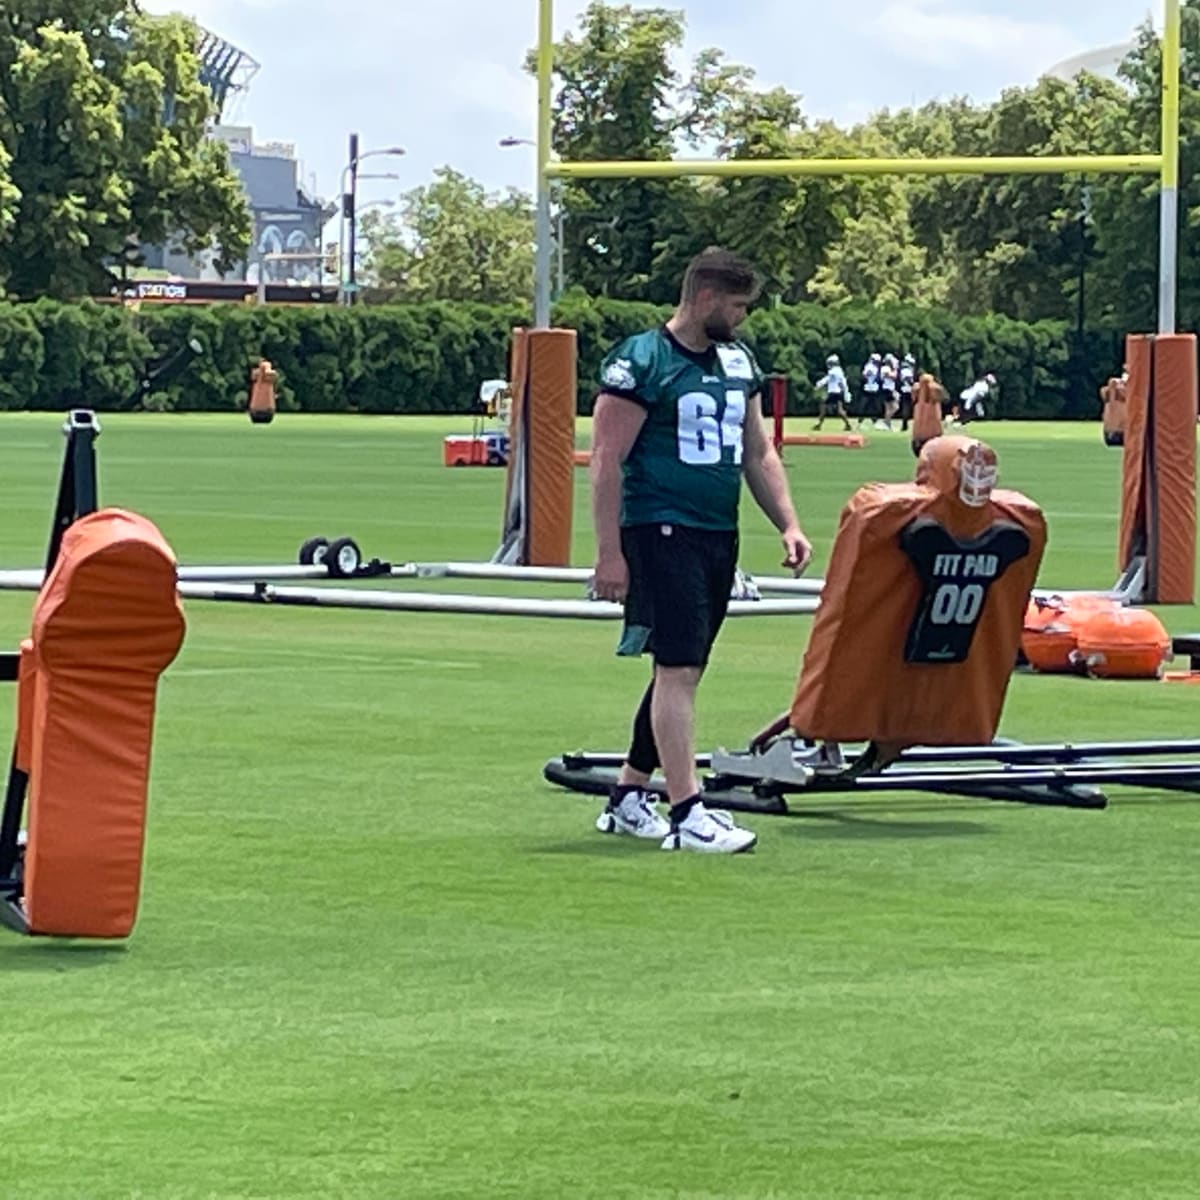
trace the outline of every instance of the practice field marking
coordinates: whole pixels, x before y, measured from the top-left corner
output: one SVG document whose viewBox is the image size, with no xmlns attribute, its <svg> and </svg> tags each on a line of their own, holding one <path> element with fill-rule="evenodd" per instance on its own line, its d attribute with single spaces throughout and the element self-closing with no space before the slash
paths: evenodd
<svg viewBox="0 0 1200 1200">
<path fill-rule="evenodd" d="M 185 675 L 239 673 L 256 673 L 260 671 L 296 670 L 295 660 L 305 660 L 323 667 L 351 667 L 356 670 L 389 671 L 399 668 L 438 668 L 452 670 L 481 670 L 481 664 L 476 661 L 419 656 L 381 657 L 375 655 L 349 654 L 332 651 L 325 653 L 310 650 L 272 649 L 257 649 L 256 654 L 264 658 L 280 658 L 291 661 L 255 665 L 246 663 L 210 667 L 182 666 L 169 668 L 169 677 Z M 198 650 L 199 654 L 234 654 L 244 659 L 247 655 L 244 647 L 206 645 Z"/>
<path fill-rule="evenodd" d="M 397 659 L 385 663 L 377 662 L 370 664 L 334 661 L 332 666 L 324 666 L 321 670 L 352 670 L 356 673 L 394 673 L 401 668 L 430 668 L 454 671 L 479 671 L 480 664 L 448 660 Z M 294 665 L 280 664 L 245 664 L 213 667 L 190 667 L 168 668 L 167 679 L 215 676 L 255 675 L 278 673 L 295 673 L 297 669 Z"/>
</svg>

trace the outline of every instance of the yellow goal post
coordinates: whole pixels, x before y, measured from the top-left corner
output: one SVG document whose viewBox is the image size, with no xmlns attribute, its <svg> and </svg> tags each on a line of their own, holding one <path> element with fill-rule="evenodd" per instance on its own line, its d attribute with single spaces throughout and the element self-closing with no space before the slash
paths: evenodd
<svg viewBox="0 0 1200 1200">
<path fill-rule="evenodd" d="M 729 160 L 677 159 L 661 161 L 569 161 L 556 158 L 552 149 L 553 0 L 538 0 L 537 93 L 538 97 L 535 291 L 534 326 L 549 328 L 553 240 L 550 190 L 554 179 L 671 178 L 689 176 L 725 177 L 886 175 L 1151 174 L 1160 175 L 1160 224 L 1158 333 L 1175 332 L 1179 209 L 1178 192 L 1180 80 L 1181 0 L 1165 0 L 1162 64 L 1161 143 L 1159 153 L 1125 155 L 908 158 L 746 159 Z"/>
</svg>

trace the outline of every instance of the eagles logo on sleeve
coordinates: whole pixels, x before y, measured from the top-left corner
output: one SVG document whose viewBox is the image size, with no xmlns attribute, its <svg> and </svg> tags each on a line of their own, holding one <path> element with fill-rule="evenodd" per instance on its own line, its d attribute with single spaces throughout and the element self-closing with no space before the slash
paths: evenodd
<svg viewBox="0 0 1200 1200">
<path fill-rule="evenodd" d="M 605 386 L 624 391 L 634 391 L 637 386 L 637 381 L 633 371 L 631 360 L 624 358 L 615 358 L 605 367 L 602 377 L 602 381 Z"/>
</svg>

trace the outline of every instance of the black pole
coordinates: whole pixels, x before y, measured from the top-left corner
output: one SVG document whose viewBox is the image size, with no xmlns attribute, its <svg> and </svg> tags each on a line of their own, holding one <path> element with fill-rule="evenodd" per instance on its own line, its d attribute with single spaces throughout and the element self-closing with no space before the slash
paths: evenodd
<svg viewBox="0 0 1200 1200">
<path fill-rule="evenodd" d="M 348 267 L 347 271 L 348 289 L 348 304 L 356 304 L 356 199 L 359 147 L 358 133 L 351 133 L 350 138 L 350 155 L 349 162 L 350 170 L 349 189 L 345 198 L 345 218 L 348 223 L 347 245 L 348 251 Z"/>
<path fill-rule="evenodd" d="M 98 496 L 94 442 L 101 429 L 92 410 L 71 410 L 63 427 L 66 445 L 55 512 L 50 535 L 45 571 L 48 577 L 57 560 L 65 531 L 77 518 L 97 510 Z M 28 782 L 28 774 L 17 767 L 15 749 L 7 781 L 3 808 L 0 812 L 0 889 L 13 886 L 18 858 L 18 837 Z"/>
<path fill-rule="evenodd" d="M 69 413 L 64 429 L 67 441 L 54 517 L 50 536 L 45 569 L 47 576 L 54 567 L 66 529 L 79 517 L 95 511 L 98 506 L 94 441 L 101 429 L 92 410 L 78 409 Z"/>
<path fill-rule="evenodd" d="M 18 839 L 28 779 L 27 773 L 16 766 L 15 749 L 10 767 L 3 810 L 0 814 L 0 889 L 12 881 L 19 857 Z"/>
</svg>

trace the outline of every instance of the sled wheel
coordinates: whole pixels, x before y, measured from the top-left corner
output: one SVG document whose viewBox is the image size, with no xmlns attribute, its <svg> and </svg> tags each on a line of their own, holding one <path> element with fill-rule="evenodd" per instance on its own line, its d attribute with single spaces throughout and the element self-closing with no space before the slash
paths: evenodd
<svg viewBox="0 0 1200 1200">
<path fill-rule="evenodd" d="M 316 537 L 306 540 L 300 547 L 298 558 L 301 565 L 320 565 L 324 560 L 329 544 L 328 539 L 320 537 Z"/>
<path fill-rule="evenodd" d="M 362 561 L 362 555 L 359 547 L 355 541 L 347 536 L 335 540 L 329 544 L 323 560 L 333 578 L 347 578 L 356 575 Z"/>
</svg>

